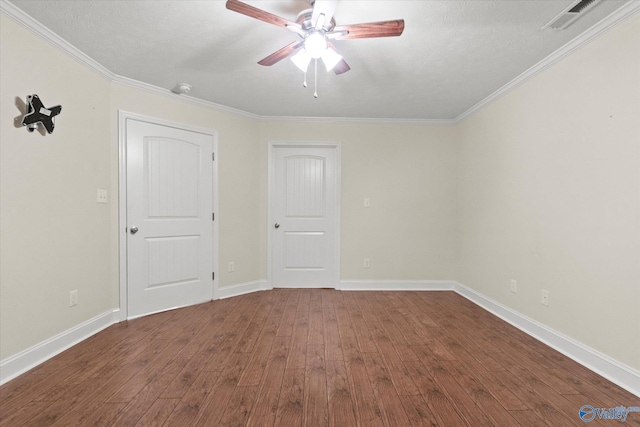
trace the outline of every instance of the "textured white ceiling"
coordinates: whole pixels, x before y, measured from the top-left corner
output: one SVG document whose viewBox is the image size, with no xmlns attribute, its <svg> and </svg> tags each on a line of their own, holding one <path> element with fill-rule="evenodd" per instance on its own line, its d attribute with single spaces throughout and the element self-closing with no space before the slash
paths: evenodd
<svg viewBox="0 0 640 427">
<path fill-rule="evenodd" d="M 454 119 L 626 3 L 622 0 L 604 0 L 564 31 L 541 28 L 573 0 L 514 0 L 366 1 L 344 0 L 339 2 L 335 14 L 337 25 L 361 23 L 404 18 L 405 30 L 401 37 L 336 41 L 336 47 L 352 68 L 342 76 L 327 72 L 318 64 L 318 99 L 313 98 L 313 87 L 302 88 L 303 74 L 287 59 L 271 67 L 259 66 L 257 61 L 298 38 L 287 30 L 226 10 L 223 0 L 203 1 L 115 1 L 12 0 L 13 4 L 115 74 L 171 90 L 180 82 L 189 82 L 193 87 L 190 96 L 262 116 L 412 119 Z M 264 1 L 248 0 L 247 3 L 293 21 L 298 12 L 309 7 L 303 0 Z M 313 86 L 313 74 L 309 72 L 308 81 Z"/>
</svg>

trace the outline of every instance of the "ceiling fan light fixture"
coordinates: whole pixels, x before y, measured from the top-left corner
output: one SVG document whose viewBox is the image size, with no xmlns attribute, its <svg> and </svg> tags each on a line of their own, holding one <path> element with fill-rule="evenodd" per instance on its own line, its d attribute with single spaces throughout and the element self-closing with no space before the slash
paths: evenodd
<svg viewBox="0 0 640 427">
<path fill-rule="evenodd" d="M 322 56 L 322 59 L 327 71 L 328 72 L 332 70 L 343 58 L 340 54 L 333 49 L 328 47 Z"/>
<path fill-rule="evenodd" d="M 298 53 L 290 57 L 291 61 L 302 71 L 306 73 L 310 62 L 311 58 L 305 49 L 301 49 Z"/>
<path fill-rule="evenodd" d="M 304 45 L 305 50 L 310 57 L 310 58 L 315 59 L 321 58 L 327 49 L 327 42 L 325 36 L 319 31 L 313 31 L 305 38 Z"/>
</svg>

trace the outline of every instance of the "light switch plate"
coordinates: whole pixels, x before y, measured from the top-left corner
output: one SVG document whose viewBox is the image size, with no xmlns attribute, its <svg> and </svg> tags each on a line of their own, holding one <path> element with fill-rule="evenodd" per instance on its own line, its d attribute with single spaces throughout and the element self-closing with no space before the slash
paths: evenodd
<svg viewBox="0 0 640 427">
<path fill-rule="evenodd" d="M 99 203 L 108 203 L 108 191 L 104 189 L 98 189 L 97 192 L 97 200 L 95 200 Z"/>
</svg>

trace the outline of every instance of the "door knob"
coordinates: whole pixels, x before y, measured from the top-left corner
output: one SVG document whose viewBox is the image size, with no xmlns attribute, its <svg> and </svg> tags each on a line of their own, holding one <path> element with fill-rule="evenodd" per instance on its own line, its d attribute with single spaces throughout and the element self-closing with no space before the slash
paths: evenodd
<svg viewBox="0 0 640 427">
<path fill-rule="evenodd" d="M 275 223 L 274 227 L 276 228 L 274 229 L 278 229 L 280 226 L 280 224 L 279 223 Z"/>
<path fill-rule="evenodd" d="M 134 226 L 130 228 L 130 232 L 132 235 L 137 233 L 138 232 L 138 228 L 135 226 Z"/>
</svg>

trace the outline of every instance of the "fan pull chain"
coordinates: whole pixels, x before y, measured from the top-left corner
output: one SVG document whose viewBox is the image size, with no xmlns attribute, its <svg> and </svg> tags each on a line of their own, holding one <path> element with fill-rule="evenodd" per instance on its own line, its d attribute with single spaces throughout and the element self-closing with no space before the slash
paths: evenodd
<svg viewBox="0 0 640 427">
<path fill-rule="evenodd" d="M 315 66 L 314 85 L 314 98 L 318 98 L 317 87 L 317 74 L 318 76 L 317 69 L 317 59 L 314 60 Z"/>
</svg>

